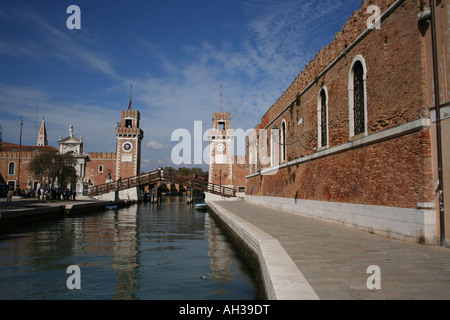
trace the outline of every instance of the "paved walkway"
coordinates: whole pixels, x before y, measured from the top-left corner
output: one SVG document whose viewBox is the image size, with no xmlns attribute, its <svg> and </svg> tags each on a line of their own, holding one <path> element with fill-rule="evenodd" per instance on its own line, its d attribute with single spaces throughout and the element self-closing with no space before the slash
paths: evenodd
<svg viewBox="0 0 450 320">
<path fill-rule="evenodd" d="M 330 223 L 317 221 L 302 217 L 296 214 L 239 201 L 215 201 L 219 205 L 277 239 L 320 298 L 326 300 L 384 299 L 406 300 L 415 299 L 426 300 L 431 299 L 435 300 L 450 299 L 450 248 L 422 245 L 388 238 Z M 367 273 L 368 267 L 374 265 L 380 268 L 380 279 L 381 289 L 368 290 L 367 282 L 374 272 Z"/>
</svg>

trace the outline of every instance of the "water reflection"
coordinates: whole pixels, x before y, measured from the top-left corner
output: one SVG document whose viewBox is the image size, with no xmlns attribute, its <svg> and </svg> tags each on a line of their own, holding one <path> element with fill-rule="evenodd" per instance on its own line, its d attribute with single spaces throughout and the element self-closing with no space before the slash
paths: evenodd
<svg viewBox="0 0 450 320">
<path fill-rule="evenodd" d="M 253 280 L 227 240 L 208 213 L 196 211 L 179 198 L 171 198 L 159 205 L 151 204 L 141 204 L 118 210 L 100 212 L 67 218 L 57 221 L 45 222 L 22 228 L 0 238 L 0 299 L 206 299 L 256 299 L 256 294 Z M 68 290 L 65 282 L 69 276 L 66 271 L 69 265 L 78 265 L 81 270 L 81 290 Z"/>
</svg>

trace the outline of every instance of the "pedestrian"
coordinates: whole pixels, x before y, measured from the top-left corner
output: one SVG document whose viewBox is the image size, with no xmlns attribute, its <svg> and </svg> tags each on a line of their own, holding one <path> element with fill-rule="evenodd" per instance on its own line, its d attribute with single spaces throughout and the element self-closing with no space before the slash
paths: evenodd
<svg viewBox="0 0 450 320">
<path fill-rule="evenodd" d="M 13 191 L 10 189 L 9 188 L 7 195 L 7 202 L 11 202 L 12 201 Z"/>
<path fill-rule="evenodd" d="M 73 201 L 77 200 L 76 199 L 76 189 L 73 189 L 72 191 Z"/>
</svg>

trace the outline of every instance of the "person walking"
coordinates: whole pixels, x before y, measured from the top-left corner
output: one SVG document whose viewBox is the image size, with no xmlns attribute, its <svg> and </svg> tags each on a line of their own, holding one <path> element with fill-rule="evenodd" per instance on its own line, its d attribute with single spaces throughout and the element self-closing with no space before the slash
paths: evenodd
<svg viewBox="0 0 450 320">
<path fill-rule="evenodd" d="M 13 191 L 10 189 L 9 188 L 7 195 L 7 202 L 11 202 L 12 201 Z"/>
</svg>

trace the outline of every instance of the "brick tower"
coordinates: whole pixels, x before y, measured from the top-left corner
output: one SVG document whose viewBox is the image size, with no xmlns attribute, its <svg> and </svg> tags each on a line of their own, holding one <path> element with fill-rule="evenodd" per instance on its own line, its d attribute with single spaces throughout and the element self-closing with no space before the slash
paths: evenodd
<svg viewBox="0 0 450 320">
<path fill-rule="evenodd" d="M 213 114 L 213 129 L 209 131 L 210 152 L 209 183 L 225 186 L 231 186 L 233 177 L 233 146 L 232 142 L 234 134 L 230 127 L 230 123 L 231 117 L 229 112 L 217 112 Z"/>
<path fill-rule="evenodd" d="M 141 144 L 144 134 L 140 127 L 140 115 L 139 111 L 130 109 L 121 111 L 121 121 L 116 128 L 117 153 L 116 168 L 116 180 L 120 178 L 122 179 L 140 175 L 141 148 Z"/>
</svg>

